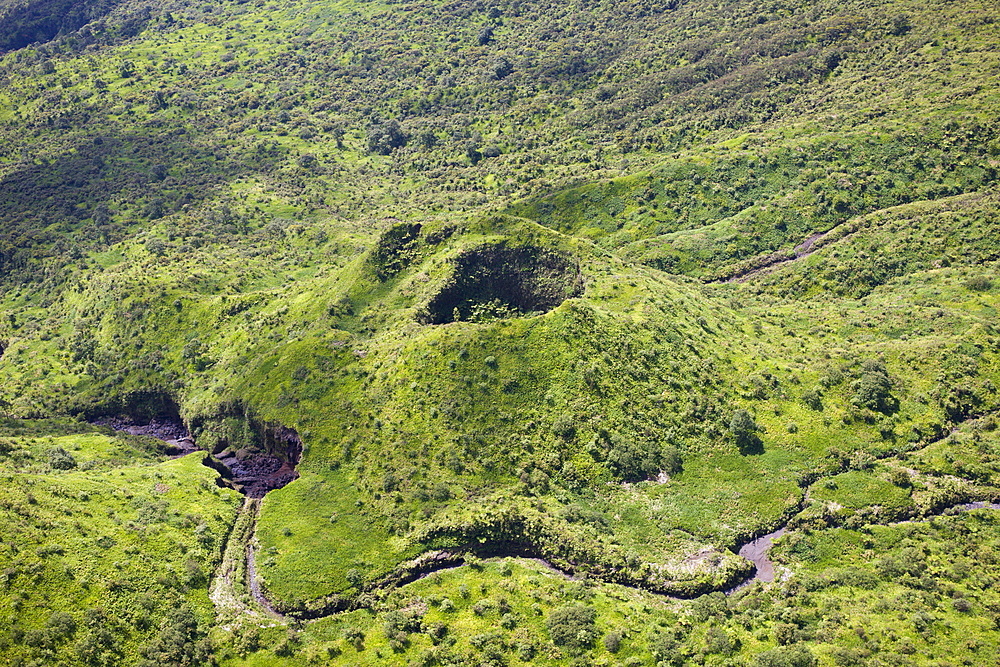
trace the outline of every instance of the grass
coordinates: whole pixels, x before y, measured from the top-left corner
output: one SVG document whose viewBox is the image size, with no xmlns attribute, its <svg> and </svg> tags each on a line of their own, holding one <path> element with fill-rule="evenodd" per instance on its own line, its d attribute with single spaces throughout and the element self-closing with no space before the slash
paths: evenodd
<svg viewBox="0 0 1000 667">
<path fill-rule="evenodd" d="M 158 462 L 128 446 L 123 440 L 96 433 L 40 438 L 62 444 L 80 460 L 82 470 L 42 472 L 38 469 L 12 469 L 10 455 L 3 460 L 2 533 L 5 586 L 2 595 L 2 607 L 8 611 L 5 641 L 11 659 L 37 660 L 70 653 L 92 639 L 83 612 L 98 609 L 116 635 L 108 650 L 132 662 L 138 658 L 140 647 L 157 634 L 158 620 L 171 606 L 188 605 L 205 624 L 213 617 L 207 594 L 207 581 L 218 560 L 238 500 L 235 493 L 215 486 L 215 472 L 201 465 L 199 454 Z M 25 645 L 13 640 L 43 629 L 55 613 L 69 613 L 78 629 L 50 645 L 47 641 Z M 94 461 L 105 462 L 98 466 L 85 466 Z M 33 428 L 48 430 L 43 422 Z"/>
<path fill-rule="evenodd" d="M 142 33 L 83 46 L 71 35 L 2 57 L 0 188 L 0 371 L 0 409 L 22 418 L 92 412 L 151 391 L 174 398 L 202 446 L 240 448 L 253 441 L 252 422 L 292 426 L 306 444 L 298 480 L 264 499 L 256 533 L 262 581 L 278 605 L 292 610 L 337 593 L 370 607 L 296 628 L 213 627 L 220 661 L 231 664 L 496 662 L 569 664 L 746 663 L 757 653 L 800 638 L 826 666 L 884 654 L 868 637 L 824 625 L 813 592 L 854 625 L 891 629 L 893 651 L 907 641 L 935 660 L 977 660 L 991 650 L 994 635 L 939 595 L 948 588 L 946 531 L 977 525 L 976 545 L 992 540 L 986 518 L 962 518 L 925 536 L 939 553 L 938 591 L 892 580 L 868 566 L 894 554 L 906 528 L 868 525 L 931 514 L 959 501 L 995 497 L 996 327 L 996 26 L 989 3 L 818 4 L 768 15 L 743 4 L 574 8 L 534 2 L 491 10 L 345 2 L 158 7 Z M 0 652 L 29 662 L 70 656 L 87 636 L 83 611 L 106 597 L 124 662 L 137 663 L 173 607 L 186 603 L 202 620 L 197 642 L 212 623 L 204 576 L 217 561 L 237 500 L 194 458 L 163 462 L 152 443 L 65 423 L 21 422 L 19 432 L 0 432 L 9 522 L 2 549 L 16 571 L 3 593 L 11 618 Z M 559 254 L 578 266 L 584 292 L 546 311 L 438 325 L 421 324 L 435 296 L 466 279 L 456 259 L 498 244 Z M 792 579 L 771 589 L 676 604 L 607 582 L 618 579 L 690 594 L 718 587 L 746 566 L 727 550 L 790 519 L 798 527 L 782 548 Z M 591 582 L 568 582 L 528 562 L 503 560 L 441 573 L 380 597 L 357 591 L 420 554 L 445 545 L 502 553 L 513 537 Z M 577 656 L 550 643 L 544 619 L 574 600 L 594 605 L 601 639 L 618 626 L 627 630 L 617 655 L 596 643 Z M 419 609 L 426 625 L 448 621 L 453 645 L 417 631 L 394 648 L 382 629 L 393 611 Z M 916 596 L 938 620 L 912 631 L 868 592 Z M 79 634 L 48 648 L 36 633 L 59 608 L 76 616 Z M 409 140 L 385 156 L 368 149 L 372 125 L 396 119 Z M 402 221 L 423 225 L 412 245 L 383 258 L 391 230 Z M 978 646 L 930 649 L 947 624 L 983 638 Z M 509 597 L 515 627 L 476 602 Z M 751 416 L 758 441 L 731 432 L 739 409 Z M 885 368 L 884 394 L 871 402 L 872 366 Z M 364 652 L 342 638 L 347 626 L 365 631 Z M 543 264 L 515 269 L 547 279 L 553 276 Z M 795 247 L 818 233 L 812 252 L 797 258 Z"/>
</svg>

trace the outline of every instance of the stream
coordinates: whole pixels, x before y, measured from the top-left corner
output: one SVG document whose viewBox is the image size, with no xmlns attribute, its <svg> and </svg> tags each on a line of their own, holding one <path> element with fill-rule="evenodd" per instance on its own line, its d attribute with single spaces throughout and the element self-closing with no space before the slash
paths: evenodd
<svg viewBox="0 0 1000 667">
<path fill-rule="evenodd" d="M 276 456 L 260 453 L 237 455 L 226 450 L 218 459 L 206 454 L 204 464 L 218 471 L 235 488 L 247 497 L 228 541 L 219 574 L 213 584 L 212 598 L 218 606 L 237 610 L 243 613 L 258 615 L 262 613 L 272 621 L 286 622 L 285 618 L 276 612 L 264 593 L 256 569 L 256 550 L 254 532 L 260 500 L 270 490 L 283 487 L 299 476 L 295 468 L 302 445 L 294 431 L 285 429 L 295 437 L 284 436 L 288 442 L 298 444 L 289 450 L 294 460 L 290 462 Z M 92 423 L 135 435 L 149 436 L 166 442 L 169 446 L 166 453 L 176 458 L 199 450 L 196 443 L 183 424 L 169 420 L 152 420 L 145 424 L 137 424 L 125 418 L 105 418 Z M 773 543 L 787 532 L 787 525 L 756 538 L 740 546 L 737 553 L 755 565 L 753 574 L 725 591 L 729 596 L 757 581 L 772 582 L 776 579 L 775 566 L 768 556 Z M 980 501 L 955 505 L 937 513 L 962 512 L 980 509 L 1000 509 L 1000 503 Z M 241 577 L 255 608 L 247 607 L 246 602 L 239 602 L 240 595 L 234 581 L 236 559 L 245 567 Z M 554 570 L 562 572 L 545 561 L 535 560 Z M 441 570 L 456 565 L 449 560 L 446 566 L 442 561 Z M 425 576 L 436 569 L 421 573 Z"/>
<path fill-rule="evenodd" d="M 768 555 L 775 539 L 779 538 L 787 532 L 787 528 L 783 527 L 775 531 L 757 538 L 741 546 L 738 551 L 738 555 L 754 563 L 755 567 L 754 573 L 747 579 L 726 591 L 727 596 L 749 585 L 755 581 L 768 582 L 774 581 L 775 577 L 774 565 Z"/>
<path fill-rule="evenodd" d="M 271 621 L 286 622 L 285 618 L 276 611 L 263 592 L 256 570 L 256 551 L 254 535 L 260 499 L 271 490 L 283 487 L 299 476 L 295 469 L 301 450 L 301 443 L 293 430 L 280 427 L 278 431 L 293 461 L 287 461 L 277 456 L 256 452 L 237 454 L 225 449 L 217 458 L 206 452 L 202 463 L 219 473 L 227 485 L 244 494 L 245 500 L 225 546 L 222 562 L 212 584 L 210 594 L 217 607 L 233 610 L 240 614 L 261 615 Z M 175 459 L 200 450 L 186 426 L 178 421 L 167 419 L 138 423 L 126 417 L 107 417 L 95 420 L 93 424 L 135 435 L 155 438 L 168 444 L 165 453 Z M 237 584 L 240 580 L 248 590 L 250 597 L 259 609 L 246 606 Z"/>
<path fill-rule="evenodd" d="M 748 586 L 755 581 L 770 582 L 775 581 L 775 571 L 773 562 L 769 558 L 769 553 L 774 541 L 784 535 L 787 531 L 787 526 L 783 526 L 777 530 L 757 538 L 741 546 L 738 551 L 738 555 L 754 563 L 755 571 L 753 575 L 735 586 L 725 591 L 727 595 L 731 594 Z M 978 501 L 976 502 L 958 504 L 942 510 L 936 515 L 948 514 L 949 510 L 955 513 L 965 512 L 980 509 L 1000 509 L 1000 503 Z"/>
</svg>

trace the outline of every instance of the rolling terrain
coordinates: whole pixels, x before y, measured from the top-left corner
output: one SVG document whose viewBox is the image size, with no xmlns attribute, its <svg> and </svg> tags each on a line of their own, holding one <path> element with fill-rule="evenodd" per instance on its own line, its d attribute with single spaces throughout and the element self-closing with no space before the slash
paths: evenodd
<svg viewBox="0 0 1000 667">
<path fill-rule="evenodd" d="M 14 665 L 900 665 L 991 664 L 1000 646 L 1000 516 L 998 291 L 1000 124 L 1000 12 L 991 2 L 584 2 L 169 2 L 0 2 L 0 374 L 0 655 Z M 760 582 L 739 547 L 783 527 L 770 552 L 776 580 Z"/>
</svg>

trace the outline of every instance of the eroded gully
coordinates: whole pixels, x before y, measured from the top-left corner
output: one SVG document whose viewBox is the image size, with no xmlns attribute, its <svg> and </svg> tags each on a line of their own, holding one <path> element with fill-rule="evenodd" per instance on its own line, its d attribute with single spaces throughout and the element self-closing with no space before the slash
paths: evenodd
<svg viewBox="0 0 1000 667">
<path fill-rule="evenodd" d="M 299 476 L 295 469 L 301 446 L 288 448 L 293 460 L 289 461 L 273 455 L 257 453 L 239 455 L 226 451 L 217 458 L 205 451 L 202 463 L 219 473 L 225 485 L 241 492 L 245 497 L 225 544 L 220 565 L 210 586 L 210 596 L 220 614 L 232 621 L 248 616 L 258 622 L 271 623 L 284 623 L 288 620 L 273 607 L 266 597 L 257 574 L 255 529 L 261 500 L 270 490 L 283 487 Z M 165 453 L 176 458 L 199 451 L 193 437 L 182 423 L 170 420 L 152 420 L 146 423 L 138 423 L 123 417 L 95 419 L 94 424 L 104 426 L 133 435 L 153 437 L 166 443 Z M 297 435 L 290 429 L 283 429 L 289 432 L 294 443 L 298 443 Z"/>
<path fill-rule="evenodd" d="M 255 454 L 239 458 L 231 453 L 217 460 L 206 453 L 204 464 L 218 471 L 246 496 L 225 546 L 222 562 L 212 583 L 210 594 L 219 612 L 234 620 L 240 617 L 252 617 L 258 622 L 285 623 L 289 620 L 277 611 L 267 598 L 257 574 L 255 530 L 261 499 L 269 490 L 282 487 L 297 477 L 294 464 L 277 457 Z M 119 419 L 107 419 L 96 423 L 136 435 L 144 435 L 163 440 L 173 449 L 167 451 L 174 456 L 182 456 L 198 450 L 192 437 L 182 425 L 171 422 L 151 422 L 147 424 L 135 424 Z M 787 532 L 787 525 L 778 529 L 740 545 L 737 554 L 755 565 L 753 574 L 725 591 L 727 595 L 745 588 L 756 581 L 767 583 L 776 580 L 775 564 L 768 558 L 773 542 Z M 952 511 L 969 511 L 975 509 L 1000 509 L 999 503 L 974 502 L 964 503 L 940 510 L 937 514 Z M 453 558 L 441 559 L 440 567 L 420 572 L 424 577 L 432 571 L 454 567 L 461 562 L 461 555 L 455 554 Z M 562 572 L 547 562 L 541 561 L 547 567 Z"/>
</svg>

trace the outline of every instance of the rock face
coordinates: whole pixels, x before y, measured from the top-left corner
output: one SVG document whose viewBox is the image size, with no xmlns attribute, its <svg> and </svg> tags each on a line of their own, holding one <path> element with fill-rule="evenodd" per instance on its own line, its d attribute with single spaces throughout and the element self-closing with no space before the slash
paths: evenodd
<svg viewBox="0 0 1000 667">
<path fill-rule="evenodd" d="M 295 430 L 279 424 L 255 422 L 263 451 L 241 449 L 235 452 L 230 449 L 218 450 L 215 457 L 206 456 L 205 464 L 217 470 L 237 489 L 251 498 L 262 498 L 268 491 L 283 487 L 299 476 L 295 468 L 299 461 L 302 451 L 301 439 Z M 92 423 L 135 435 L 146 436 L 162 440 L 165 444 L 164 453 L 175 456 L 183 456 L 199 449 L 188 429 L 179 418 L 173 419 L 168 415 L 148 420 L 126 415 L 94 419 Z"/>
<path fill-rule="evenodd" d="M 283 487 L 299 476 L 293 465 L 298 461 L 291 462 L 283 460 L 279 457 L 261 453 L 249 453 L 243 454 L 232 453 L 217 458 L 231 473 L 231 482 L 240 490 L 250 498 L 262 498 L 268 491 Z"/>
<path fill-rule="evenodd" d="M 154 419 L 146 423 L 138 423 L 132 419 L 121 417 L 107 417 L 94 420 L 93 424 L 109 427 L 115 430 L 135 435 L 152 437 L 164 441 L 167 445 L 165 453 L 175 456 L 181 456 L 198 450 L 198 448 L 191 435 L 181 422 L 167 419 L 161 420 Z"/>
</svg>

